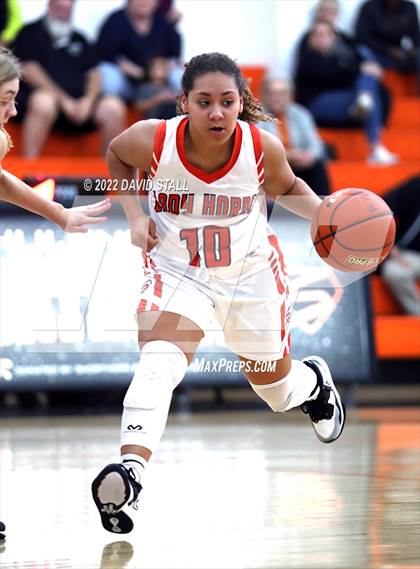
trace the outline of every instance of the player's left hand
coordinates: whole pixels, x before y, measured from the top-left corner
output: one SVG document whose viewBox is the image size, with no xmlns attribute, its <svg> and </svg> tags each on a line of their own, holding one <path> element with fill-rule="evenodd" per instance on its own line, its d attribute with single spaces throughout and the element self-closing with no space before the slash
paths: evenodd
<svg viewBox="0 0 420 569">
<path fill-rule="evenodd" d="M 107 217 L 100 215 L 111 207 L 111 202 L 109 198 L 107 198 L 100 202 L 86 206 L 82 206 L 66 209 L 63 212 L 63 220 L 60 225 L 64 231 L 71 233 L 86 233 L 88 230 L 88 225 L 95 224 L 99 224 L 107 221 Z"/>
</svg>

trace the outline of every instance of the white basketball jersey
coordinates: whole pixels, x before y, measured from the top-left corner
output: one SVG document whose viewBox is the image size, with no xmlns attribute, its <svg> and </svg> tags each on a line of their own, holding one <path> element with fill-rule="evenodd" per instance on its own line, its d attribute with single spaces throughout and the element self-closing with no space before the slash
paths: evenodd
<svg viewBox="0 0 420 569">
<path fill-rule="evenodd" d="M 267 224 L 265 195 L 261 187 L 264 180 L 263 153 L 262 141 L 258 128 L 243 121 L 237 120 L 233 149 L 230 158 L 224 167 L 210 174 L 189 163 L 184 146 L 185 130 L 189 120 L 186 115 L 160 122 L 155 135 L 153 159 L 150 174 L 154 184 L 149 193 L 150 216 L 156 222 L 159 244 L 151 253 L 151 257 L 158 256 L 180 264 L 211 268 L 224 267 L 235 264 L 257 248 L 263 239 L 267 240 Z"/>
</svg>

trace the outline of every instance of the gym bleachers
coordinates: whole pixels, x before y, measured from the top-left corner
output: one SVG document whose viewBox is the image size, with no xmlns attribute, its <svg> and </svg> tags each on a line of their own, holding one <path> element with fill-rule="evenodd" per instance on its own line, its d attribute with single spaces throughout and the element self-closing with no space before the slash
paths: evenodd
<svg viewBox="0 0 420 569">
<path fill-rule="evenodd" d="M 328 165 L 333 191 L 348 187 L 364 187 L 381 195 L 393 187 L 420 172 L 420 100 L 416 93 L 416 76 L 403 76 L 393 72 L 386 72 L 385 82 L 392 92 L 393 106 L 389 124 L 384 134 L 384 143 L 400 156 L 400 164 L 393 166 L 370 166 L 366 161 L 368 149 L 364 134 L 358 129 L 320 129 L 323 140 L 333 145 L 337 154 L 337 161 L 332 161 Z M 21 178 L 47 175 L 103 177 L 107 175 L 106 162 L 99 156 L 100 142 L 97 132 L 80 135 L 66 135 L 55 133 L 51 135 L 40 158 L 29 160 L 20 157 L 21 142 L 19 125 L 11 124 L 8 128 L 15 145 L 4 162 L 4 166 Z M 378 357 L 382 359 L 420 358 L 420 319 L 403 314 L 379 276 L 370 277 L 374 317 L 375 344 Z M 267 71 L 263 65 L 242 67 L 243 75 L 250 79 L 253 92 L 259 97 L 261 84 Z M 138 116 L 132 112 L 128 116 L 128 125 L 138 120 Z"/>
<path fill-rule="evenodd" d="M 328 167 L 334 191 L 347 187 L 364 187 L 380 195 L 411 177 L 420 173 L 420 100 L 416 93 L 416 76 L 403 76 L 393 72 L 386 72 L 385 82 L 392 92 L 393 105 L 389 123 L 384 133 L 384 144 L 400 156 L 400 164 L 393 166 L 370 166 L 365 162 L 368 151 L 366 140 L 360 130 L 321 129 L 321 137 L 336 148 L 338 160 L 330 163 Z M 374 318 L 374 328 L 376 352 L 379 359 L 408 359 L 420 357 L 420 318 L 403 314 L 399 306 L 379 276 L 373 275 L 370 280 Z"/>
</svg>

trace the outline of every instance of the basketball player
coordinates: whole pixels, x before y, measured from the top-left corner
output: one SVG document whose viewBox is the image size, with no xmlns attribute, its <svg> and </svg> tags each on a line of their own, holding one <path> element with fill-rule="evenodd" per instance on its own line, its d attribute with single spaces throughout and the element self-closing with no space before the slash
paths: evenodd
<svg viewBox="0 0 420 569">
<path fill-rule="evenodd" d="M 68 209 L 57 203 L 44 198 L 26 184 L 1 167 L 1 162 L 12 145 L 11 139 L 4 127 L 10 118 L 17 114 L 15 103 L 15 98 L 19 90 L 20 70 L 19 62 L 8 49 L 0 48 L 0 199 L 12 203 L 32 212 L 44 217 L 58 225 L 67 232 L 76 233 L 84 233 L 88 231 L 87 225 L 105 222 L 107 217 L 97 217 L 108 209 L 111 205 L 109 200 L 104 200 L 96 204 Z M 5 538 L 5 525 L 0 521 L 0 541 Z"/>
<path fill-rule="evenodd" d="M 291 359 L 290 349 L 288 285 L 281 250 L 266 218 L 264 192 L 273 198 L 287 196 L 286 207 L 298 215 L 311 220 L 321 201 L 305 183 L 294 175 L 286 160 L 283 146 L 277 138 L 257 128 L 252 124 L 267 118 L 261 106 L 252 96 L 235 62 L 223 54 L 212 53 L 195 56 L 187 65 L 183 76 L 180 103 L 182 115 L 166 121 L 147 120 L 136 123 L 112 141 L 108 151 L 110 176 L 132 184 L 138 169 L 147 171 L 155 184 L 149 194 L 150 218 L 144 212 L 136 195 L 124 196 L 121 201 L 131 228 L 132 242 L 143 250 L 145 278 L 138 307 L 140 362 L 125 397 L 121 431 L 121 462 L 107 465 L 92 483 L 93 497 L 105 529 L 119 534 L 131 531 L 146 466 L 164 431 L 173 390 L 181 381 L 211 319 L 215 319 L 223 329 L 226 345 L 244 362 L 247 377 L 254 391 L 277 413 L 300 406 L 310 416 L 316 435 L 326 444 L 339 438 L 345 422 L 345 410 L 325 362 L 315 355 L 300 361 Z M 275 372 L 263 373 L 259 363 L 275 360 Z"/>
<path fill-rule="evenodd" d="M 10 173 L 0 167 L 0 199 L 14 204 L 44 217 L 60 226 L 64 230 L 72 233 L 79 232 L 83 233 L 89 231 L 85 225 L 103 223 L 106 217 L 96 217 L 108 209 L 111 202 L 107 199 L 92 205 L 72 208 L 68 209 L 57 203 L 46 199 L 41 196 L 34 190 Z M 14 57 L 10 51 L 4 48 L 0 48 L 0 164 L 12 145 L 10 138 L 4 127 L 10 118 L 16 115 L 15 98 L 19 90 L 20 68 L 18 60 Z"/>
</svg>

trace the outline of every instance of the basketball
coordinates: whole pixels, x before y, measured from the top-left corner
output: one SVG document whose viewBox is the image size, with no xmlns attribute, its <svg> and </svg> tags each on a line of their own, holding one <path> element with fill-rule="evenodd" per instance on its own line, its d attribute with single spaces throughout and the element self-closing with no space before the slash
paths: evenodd
<svg viewBox="0 0 420 569">
<path fill-rule="evenodd" d="M 312 221 L 311 228 L 311 235 L 314 246 L 320 258 L 333 268 L 347 272 L 365 271 L 375 268 L 385 259 L 392 249 L 395 238 L 395 223 L 393 215 L 385 201 L 379 196 L 365 189 L 349 188 L 334 193 L 324 199 Z"/>
</svg>

